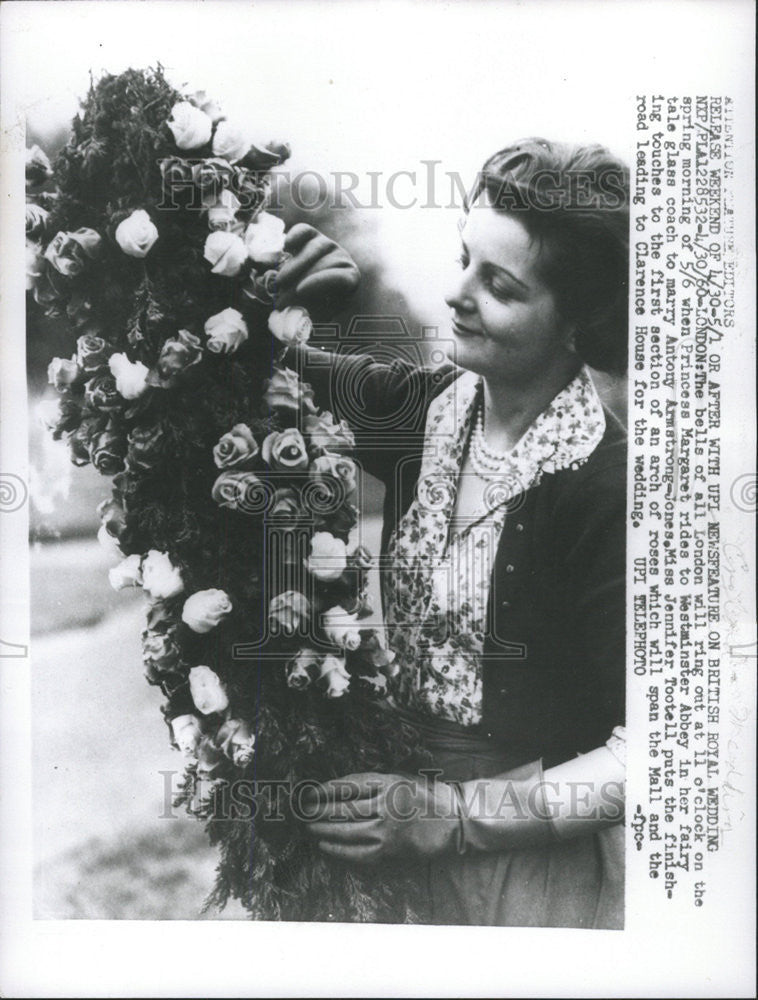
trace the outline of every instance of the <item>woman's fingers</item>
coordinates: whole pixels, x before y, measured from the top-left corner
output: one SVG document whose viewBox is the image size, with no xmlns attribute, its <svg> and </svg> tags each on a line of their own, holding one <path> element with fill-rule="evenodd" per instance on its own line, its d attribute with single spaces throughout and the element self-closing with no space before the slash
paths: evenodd
<svg viewBox="0 0 758 1000">
<path fill-rule="evenodd" d="M 289 246 L 285 240 L 285 252 L 290 253 L 291 257 L 284 262 L 277 273 L 277 287 L 281 289 L 296 287 L 300 280 L 314 267 L 323 262 L 328 255 L 338 248 L 335 243 L 311 227 L 305 227 L 312 231 L 303 239 Z"/>
<path fill-rule="evenodd" d="M 376 817 L 357 819 L 351 817 L 348 821 L 318 820 L 307 824 L 306 829 L 309 836 L 318 841 L 357 845 L 379 844 L 383 840 L 380 820 Z"/>
<path fill-rule="evenodd" d="M 318 842 L 318 847 L 324 854 L 348 863 L 367 864 L 372 864 L 378 861 L 382 855 L 380 846 L 350 845 L 325 841 Z"/>
</svg>

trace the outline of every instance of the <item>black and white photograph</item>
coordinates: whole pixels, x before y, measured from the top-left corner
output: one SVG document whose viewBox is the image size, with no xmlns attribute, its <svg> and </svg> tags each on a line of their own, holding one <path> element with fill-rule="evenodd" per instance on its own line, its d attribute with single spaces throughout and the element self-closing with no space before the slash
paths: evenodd
<svg viewBox="0 0 758 1000">
<path fill-rule="evenodd" d="M 2 745 L 3 996 L 263 996 L 750 996 L 754 988 L 755 495 L 753 6 L 743 2 L 359 2 L 62 0 L 2 4 L 2 427 L 0 474 Z"/>
</svg>

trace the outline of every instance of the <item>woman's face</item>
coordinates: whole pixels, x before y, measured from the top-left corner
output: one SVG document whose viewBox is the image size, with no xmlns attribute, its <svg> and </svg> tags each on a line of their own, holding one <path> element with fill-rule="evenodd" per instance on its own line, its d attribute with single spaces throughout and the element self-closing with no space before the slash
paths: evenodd
<svg viewBox="0 0 758 1000">
<path fill-rule="evenodd" d="M 520 384 L 532 382 L 564 365 L 573 352 L 570 348 L 574 327 L 560 316 L 552 293 L 539 275 L 538 262 L 539 249 L 517 217 L 494 210 L 484 196 L 471 207 L 461 231 L 460 268 L 445 300 L 452 310 L 454 340 L 447 353 L 458 365 L 494 380 Z"/>
</svg>

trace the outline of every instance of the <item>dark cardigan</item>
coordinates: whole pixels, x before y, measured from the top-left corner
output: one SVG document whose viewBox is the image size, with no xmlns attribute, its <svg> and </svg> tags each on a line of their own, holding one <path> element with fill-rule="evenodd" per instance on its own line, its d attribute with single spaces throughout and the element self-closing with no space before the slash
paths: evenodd
<svg viewBox="0 0 758 1000">
<path fill-rule="evenodd" d="M 526 761 L 541 756 L 547 767 L 603 744 L 614 726 L 623 723 L 625 698 L 626 437 L 622 425 L 606 410 L 606 433 L 588 460 L 578 468 L 543 475 L 541 482 L 510 502 L 493 567 L 483 659 L 483 731 L 500 740 Z M 328 354 L 313 348 L 289 349 L 284 361 L 312 386 L 317 402 L 348 422 L 356 433 L 357 458 L 365 469 L 386 485 L 382 547 L 385 553 L 390 534 L 411 503 L 420 470 L 426 414 L 431 400 L 462 373 L 452 365 L 434 369 L 416 367 L 400 361 L 382 365 L 365 356 Z"/>
</svg>

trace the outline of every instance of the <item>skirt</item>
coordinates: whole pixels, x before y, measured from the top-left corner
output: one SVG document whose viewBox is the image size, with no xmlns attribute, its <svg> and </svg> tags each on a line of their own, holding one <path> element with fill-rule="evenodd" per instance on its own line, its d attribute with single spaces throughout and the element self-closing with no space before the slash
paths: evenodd
<svg viewBox="0 0 758 1000">
<path fill-rule="evenodd" d="M 424 862 L 431 924 L 624 929 L 624 825 L 619 824 L 586 836 L 535 848 L 493 853 L 445 857 Z M 509 748 L 468 728 L 446 720 L 437 720 L 400 710 L 399 715 L 418 729 L 431 753 L 442 780 L 464 781 L 497 775 L 529 762 Z"/>
</svg>

